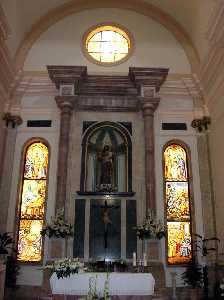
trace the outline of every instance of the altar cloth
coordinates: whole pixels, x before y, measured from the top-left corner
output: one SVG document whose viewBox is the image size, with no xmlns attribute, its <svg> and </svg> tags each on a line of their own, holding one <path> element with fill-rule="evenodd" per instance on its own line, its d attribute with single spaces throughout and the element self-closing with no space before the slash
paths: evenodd
<svg viewBox="0 0 224 300">
<path fill-rule="evenodd" d="M 118 273 L 112 272 L 114 273 L 109 273 L 109 292 L 110 296 L 150 296 L 154 294 L 154 289 L 155 281 L 151 273 Z M 53 295 L 75 295 L 84 296 L 88 294 L 90 278 L 97 278 L 97 292 L 99 295 L 103 295 L 104 287 L 107 275 L 106 273 L 90 273 L 86 272 L 82 273 L 74 274 L 69 277 L 61 279 L 58 279 L 54 272 L 50 279 L 50 283 Z"/>
</svg>

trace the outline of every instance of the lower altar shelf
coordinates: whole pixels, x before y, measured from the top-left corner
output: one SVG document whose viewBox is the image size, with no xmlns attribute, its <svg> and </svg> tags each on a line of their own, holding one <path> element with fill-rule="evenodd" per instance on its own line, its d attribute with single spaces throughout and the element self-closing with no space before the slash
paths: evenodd
<svg viewBox="0 0 224 300">
<path fill-rule="evenodd" d="M 139 299 L 143 300 L 147 299 L 151 299 L 154 292 L 155 281 L 151 273 L 109 273 L 108 279 L 109 281 L 109 293 L 112 299 Z M 69 277 L 61 279 L 58 279 L 54 272 L 50 279 L 50 283 L 54 300 L 73 300 L 77 299 L 82 298 L 88 294 L 89 287 L 89 283 L 92 278 L 97 278 L 97 294 L 103 297 L 104 286 L 105 288 L 105 282 L 107 279 L 107 273 L 82 273 L 74 274 Z"/>
</svg>

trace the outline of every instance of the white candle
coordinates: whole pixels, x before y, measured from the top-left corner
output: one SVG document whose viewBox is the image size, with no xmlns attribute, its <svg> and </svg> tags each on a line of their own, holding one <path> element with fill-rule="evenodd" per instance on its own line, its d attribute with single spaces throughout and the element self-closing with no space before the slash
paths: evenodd
<svg viewBox="0 0 224 300">
<path fill-rule="evenodd" d="M 207 105 L 204 104 L 203 107 L 204 116 L 209 116 L 209 111 Z"/>
<path fill-rule="evenodd" d="M 136 258 L 136 252 L 133 252 L 133 266 L 135 267 L 137 263 Z"/>
<path fill-rule="evenodd" d="M 144 253 L 143 256 L 143 264 L 145 268 L 147 265 L 147 260 L 146 253 Z"/>
</svg>

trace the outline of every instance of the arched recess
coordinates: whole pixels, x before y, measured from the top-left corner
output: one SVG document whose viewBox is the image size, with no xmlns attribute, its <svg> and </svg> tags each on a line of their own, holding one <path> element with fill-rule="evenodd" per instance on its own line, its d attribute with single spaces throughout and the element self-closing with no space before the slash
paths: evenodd
<svg viewBox="0 0 224 300">
<path fill-rule="evenodd" d="M 73 0 L 58 7 L 50 11 L 38 20 L 31 28 L 21 43 L 15 55 L 15 63 L 17 71 L 22 70 L 26 58 L 30 49 L 37 39 L 51 26 L 65 17 L 85 10 L 89 10 L 99 8 L 119 8 L 133 11 L 153 19 L 158 22 L 166 28 L 172 33 L 182 46 L 185 52 L 191 66 L 192 72 L 195 72 L 198 68 L 200 61 L 199 55 L 190 37 L 183 27 L 173 18 L 171 16 L 152 4 L 146 3 L 139 0 L 100 0 L 89 1 L 83 0 Z"/>
<path fill-rule="evenodd" d="M 49 160 L 49 145 L 43 138 L 32 138 L 26 142 L 23 148 L 21 163 L 21 172 L 19 184 L 19 197 L 17 211 L 17 260 L 21 262 L 32 263 L 42 261 L 43 243 L 41 232 L 45 218 L 45 214 L 47 194 L 48 182 Z"/>
<path fill-rule="evenodd" d="M 163 163 L 164 185 L 165 212 L 165 216 L 167 228 L 167 238 L 166 242 L 167 252 L 167 259 L 168 265 L 181 265 L 189 263 L 192 259 L 193 254 L 192 253 L 192 208 L 192 194 L 193 194 L 191 181 L 190 154 L 189 147 L 181 141 L 174 140 L 167 143 L 163 148 Z"/>
<path fill-rule="evenodd" d="M 126 128 L 118 123 L 106 121 L 104 122 L 98 122 L 89 127 L 84 134 L 82 142 L 81 178 L 80 179 L 80 192 L 128 192 L 132 192 L 132 143 L 130 134 Z M 112 164 L 113 171 L 112 176 L 111 186 L 106 184 L 111 184 L 106 180 L 105 182 L 101 182 L 100 178 L 102 178 L 102 164 L 99 160 L 99 155 L 102 162 L 104 147 L 109 145 L 110 156 L 113 161 Z M 107 176 L 104 172 L 104 177 Z"/>
</svg>

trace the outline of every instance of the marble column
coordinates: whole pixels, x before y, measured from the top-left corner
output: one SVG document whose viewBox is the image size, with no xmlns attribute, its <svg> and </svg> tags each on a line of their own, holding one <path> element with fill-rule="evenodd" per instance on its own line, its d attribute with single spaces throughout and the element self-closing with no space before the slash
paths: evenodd
<svg viewBox="0 0 224 300">
<path fill-rule="evenodd" d="M 142 109 L 144 121 L 144 127 L 145 149 L 145 173 L 146 195 L 146 210 L 150 208 L 156 211 L 155 187 L 155 166 L 154 143 L 154 112 L 156 109 L 159 103 L 159 98 L 144 98 L 144 96 L 141 102 L 142 104 Z"/>
<path fill-rule="evenodd" d="M 65 208 L 67 181 L 68 156 L 69 148 L 70 123 L 73 110 L 76 96 L 57 96 L 55 99 L 57 104 L 61 111 L 61 119 L 60 130 L 59 145 L 58 160 L 57 183 L 57 189 L 55 209 Z"/>
</svg>

